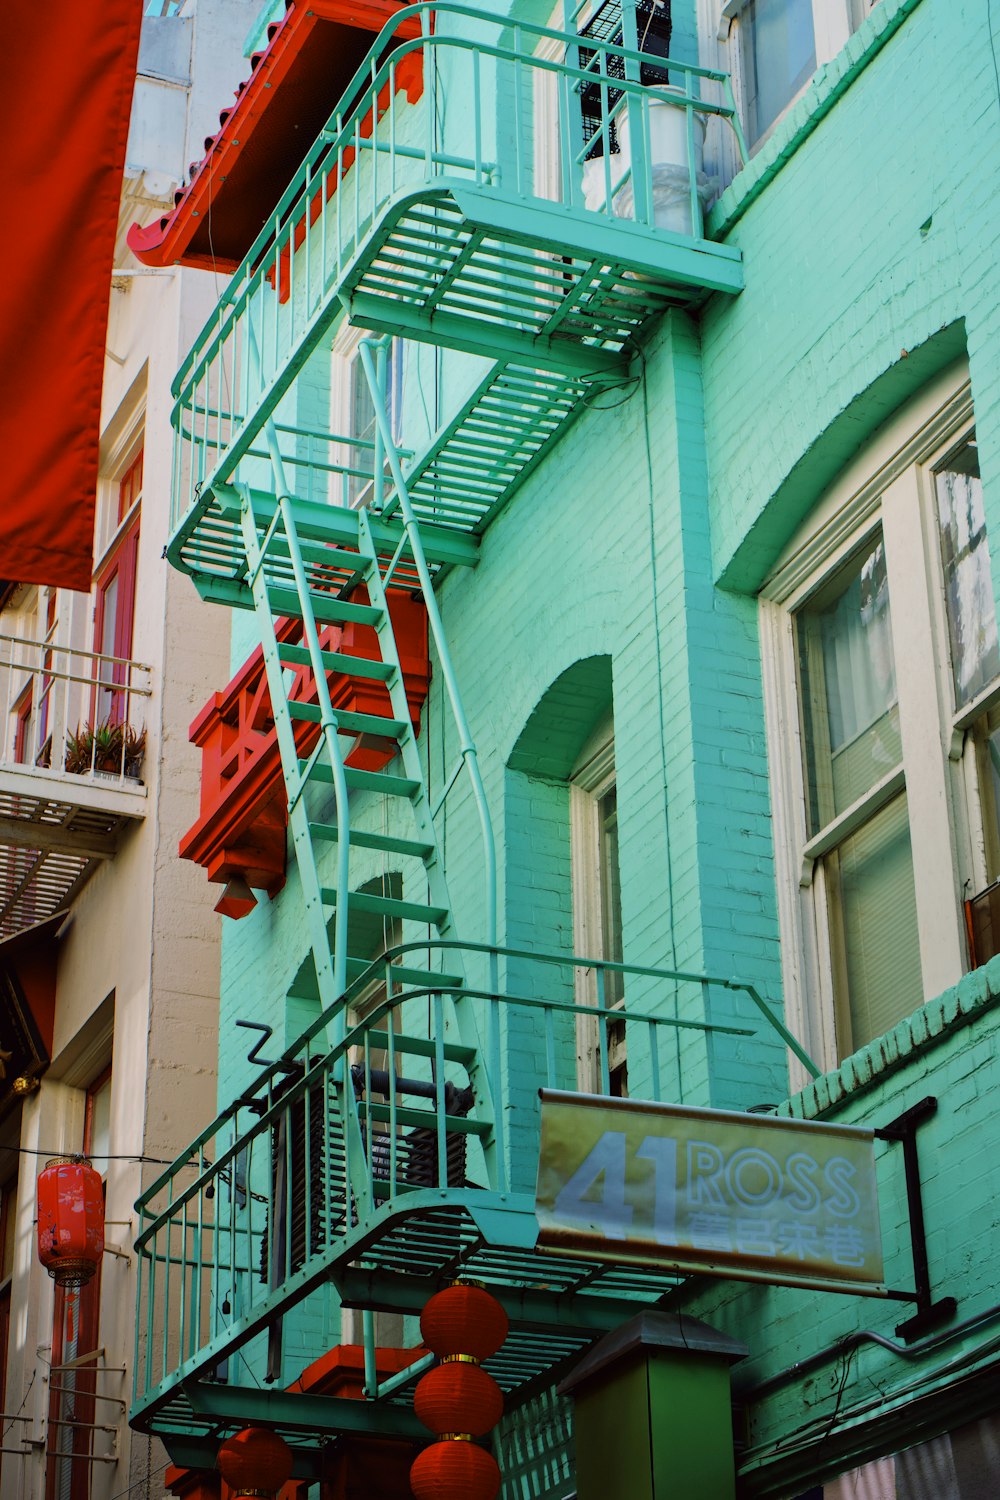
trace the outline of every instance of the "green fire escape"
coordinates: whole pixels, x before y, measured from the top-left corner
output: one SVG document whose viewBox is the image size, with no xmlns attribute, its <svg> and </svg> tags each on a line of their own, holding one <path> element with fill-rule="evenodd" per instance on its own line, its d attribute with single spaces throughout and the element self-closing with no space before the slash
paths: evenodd
<svg viewBox="0 0 1000 1500">
<path fill-rule="evenodd" d="M 142 1195 L 134 1426 L 160 1434 L 177 1463 L 211 1464 L 220 1435 L 262 1419 L 293 1443 L 301 1476 L 318 1475 L 324 1446 L 353 1433 L 422 1436 L 409 1404 L 421 1362 L 393 1378 L 379 1378 L 373 1312 L 416 1313 L 442 1280 L 462 1273 L 491 1285 L 509 1308 L 512 1336 L 489 1367 L 515 1406 L 536 1394 L 553 1368 L 676 1283 L 666 1271 L 589 1264 L 537 1251 L 531 1175 L 511 1141 L 519 1122 L 504 1106 L 512 1088 L 575 1087 L 576 960 L 498 948 L 496 859 L 487 800 L 434 592 L 442 570 L 476 567 L 480 535 L 594 392 L 628 377 L 635 336 L 662 311 L 741 290 L 739 253 L 703 238 L 697 148 L 705 124 L 739 133 L 726 78 L 641 51 L 636 7 L 613 0 L 580 11 L 565 34 L 498 19 L 459 4 L 409 6 L 422 29 L 411 41 L 384 32 L 239 270 L 176 379 L 175 527 L 168 554 L 209 600 L 255 612 L 274 709 L 309 948 L 296 983 L 317 999 L 320 1019 Z M 390 609 L 392 588 L 418 589 L 427 607 L 435 664 L 458 731 L 458 760 L 445 785 L 468 778 L 482 838 L 482 924 L 476 933 L 456 932 L 435 819 L 409 711 Z M 609 1090 L 608 970 L 631 976 L 627 1023 L 646 1057 L 645 1096 L 672 1097 L 678 1029 L 751 1033 L 771 1019 L 749 985 L 586 961 L 596 975 L 599 1082 Z M 280 1389 L 282 1320 L 327 1285 L 366 1317 L 366 1400 L 295 1394 Z M 392 414 L 390 335 L 455 355 L 446 420 L 420 452 L 398 447 Z M 345 319 L 369 331 L 359 353 L 376 412 L 372 437 L 333 432 L 312 417 L 335 330 Z M 389 719 L 333 709 L 332 677 L 373 679 L 389 690 Z M 350 949 L 359 914 L 416 934 L 375 961 Z M 405 862 L 421 898 L 361 887 L 371 854 Z M 706 1001 L 713 986 L 746 991 L 746 1026 L 712 1027 Z M 393 742 L 397 754 L 381 772 L 349 765 L 351 747 L 368 734 Z M 507 1060 L 513 1039 L 530 1037 L 538 1072 L 515 1081 Z M 373 630 L 377 652 L 352 656 L 338 644 L 345 624 Z M 310 669 L 316 692 L 308 703 L 289 701 L 286 668 Z M 540 119 L 554 130 L 548 183 L 536 139 Z M 387 810 L 379 832 L 354 810 L 374 795 Z M 665 165 L 656 145 L 664 133 L 681 142 L 681 158 Z M 407 103 L 400 81 L 420 70 L 420 100 Z M 302 622 L 291 641 L 277 618 Z"/>
</svg>

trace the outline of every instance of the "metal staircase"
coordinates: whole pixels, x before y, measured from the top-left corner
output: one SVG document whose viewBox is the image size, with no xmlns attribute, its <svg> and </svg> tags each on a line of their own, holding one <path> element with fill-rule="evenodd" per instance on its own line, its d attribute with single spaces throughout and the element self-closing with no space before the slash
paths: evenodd
<svg viewBox="0 0 1000 1500">
<path fill-rule="evenodd" d="M 494 838 L 475 749 L 460 697 L 434 592 L 428 551 L 412 507 L 387 413 L 387 341 L 364 341 L 360 351 L 376 414 L 376 433 L 372 453 L 373 515 L 383 510 L 386 465 L 393 475 L 398 519 L 380 526 L 363 510 L 345 510 L 338 519 L 336 543 L 322 518 L 315 540 L 302 534 L 272 419 L 264 425 L 276 494 L 265 510 L 245 484 L 230 491 L 230 504 L 239 503 L 247 586 L 257 620 L 287 795 L 288 812 L 320 1008 L 332 1017 L 331 1042 L 342 1044 L 347 1024 L 343 997 L 350 982 L 369 969 L 372 955 L 350 953 L 351 914 L 375 915 L 387 923 L 422 923 L 444 942 L 456 938 L 443 860 L 408 703 L 386 589 L 395 581 L 421 591 L 460 739 L 459 771 L 467 772 L 480 815 L 486 864 L 487 944 L 497 943 Z M 351 847 L 420 862 L 427 899 L 418 901 L 359 890 L 352 876 Z M 460 1004 L 449 1001 L 445 1026 L 459 1038 L 473 1096 L 477 1133 L 488 1143 L 487 1170 L 492 1180 L 495 1166 L 489 1088 L 477 1062 L 480 1038 Z M 388 693 L 391 715 L 386 717 L 332 707 L 330 675 L 379 681 Z M 404 833 L 352 829 L 350 797 L 353 792 L 373 794 L 395 802 L 407 827 Z M 397 984 L 450 995 L 462 990 L 464 975 L 453 963 L 448 973 L 405 966 L 394 977 Z M 392 770 L 365 770 L 346 763 L 351 747 L 365 735 L 395 743 Z M 369 626 L 378 644 L 378 655 L 349 655 L 339 648 L 340 637 L 332 632 L 324 645 L 321 626 Z M 289 696 L 287 667 L 309 668 L 315 688 L 315 702 Z M 312 791 L 333 786 L 334 820 L 317 822 L 311 814 Z M 335 884 L 323 884 L 316 849 L 336 845 Z M 301 643 L 279 640 L 275 622 L 279 616 L 301 620 Z M 296 724 L 319 725 L 313 751 L 303 757 Z"/>
<path fill-rule="evenodd" d="M 288 991 L 317 1001 L 319 1018 L 139 1199 L 140 1311 L 133 1424 L 162 1434 L 176 1462 L 202 1463 L 218 1433 L 259 1418 L 294 1440 L 301 1478 L 323 1473 L 323 1444 L 338 1433 L 416 1435 L 410 1396 L 423 1362 L 384 1382 L 377 1377 L 370 1320 L 364 1402 L 218 1384 L 219 1367 L 331 1283 L 345 1306 L 413 1314 L 440 1280 L 464 1274 L 488 1282 L 506 1301 L 515 1329 L 491 1369 L 507 1392 L 539 1390 L 560 1362 L 677 1284 L 664 1268 L 604 1267 L 539 1251 L 527 1149 L 539 1087 L 576 1088 L 576 1026 L 593 1025 L 606 1088 L 610 1029 L 622 1020 L 577 1004 L 573 976 L 582 969 L 634 974 L 656 1001 L 626 1018 L 643 1033 L 650 1064 L 647 1098 L 674 1097 L 673 1059 L 683 1028 L 750 1036 L 754 1029 L 710 1022 L 709 989 L 753 989 L 730 981 L 498 948 L 496 859 L 489 810 L 433 587 L 440 570 L 476 565 L 480 534 L 602 384 L 627 380 L 636 334 L 665 309 L 741 289 L 740 252 L 703 238 L 693 152 L 695 114 L 736 123 L 725 75 L 671 63 L 670 79 L 689 139 L 691 234 L 657 224 L 649 150 L 651 93 L 628 5 L 624 34 L 609 11 L 603 33 L 585 3 L 562 34 L 455 4 L 418 3 L 401 13 L 421 34 L 384 31 L 176 377 L 175 529 L 167 553 L 207 598 L 256 613 L 277 733 L 311 955 Z M 440 677 L 458 733 L 458 758 L 432 805 L 411 720 L 389 602 L 393 587 L 421 593 Z M 388 334 L 469 355 L 446 417 L 419 452 L 399 448 L 388 417 Z M 436 810 L 462 774 L 472 790 L 483 850 L 481 942 L 459 941 L 435 825 Z M 330 340 L 343 317 L 375 333 L 358 350 L 375 409 L 375 437 L 362 443 L 317 424 L 308 379 L 330 356 Z M 524 113 L 535 96 L 554 107 L 561 154 L 559 190 L 547 197 L 535 180 L 534 132 Z M 331 675 L 382 682 L 390 698 L 387 718 L 333 708 Z M 424 930 L 372 964 L 370 951 L 352 950 L 355 918 Z M 421 889 L 370 888 L 371 855 L 402 861 Z M 349 763 L 357 737 L 373 736 L 396 747 L 392 764 L 376 772 Z M 629 115 L 631 211 L 624 214 L 610 162 Z M 423 68 L 423 102 L 399 103 L 396 73 L 405 60 Z M 338 503 L 336 485 L 348 475 L 371 483 L 367 510 Z M 341 648 L 339 626 L 370 629 L 378 652 L 364 657 Z M 604 142 L 604 202 L 585 201 L 583 176 Z M 379 832 L 352 818 L 352 800 L 389 808 Z M 315 691 L 290 699 L 286 669 L 309 670 Z M 470 85 L 449 118 L 447 76 Z M 302 468 L 319 477 L 320 501 L 300 491 Z M 275 630 L 281 615 L 301 622 L 300 637 Z M 374 975 L 384 998 L 360 1013 Z M 511 101 L 513 121 L 498 119 L 497 98 Z M 722 103 L 702 99 L 704 83 L 720 90 Z"/>
</svg>

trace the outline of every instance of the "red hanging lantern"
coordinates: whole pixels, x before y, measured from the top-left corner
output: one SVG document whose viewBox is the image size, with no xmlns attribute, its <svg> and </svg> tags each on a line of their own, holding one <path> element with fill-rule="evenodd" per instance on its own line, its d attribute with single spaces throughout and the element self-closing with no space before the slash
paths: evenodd
<svg viewBox="0 0 1000 1500">
<path fill-rule="evenodd" d="M 495 1500 L 501 1481 L 500 1470 L 492 1455 L 470 1441 L 456 1437 L 430 1445 L 418 1456 L 411 1468 L 410 1483 L 416 1500 Z"/>
<path fill-rule="evenodd" d="M 426 1372 L 418 1383 L 414 1393 L 414 1409 L 419 1421 L 433 1433 L 468 1433 L 476 1437 L 483 1436 L 499 1421 L 503 1413 L 503 1395 L 495 1380 L 484 1370 L 473 1363 L 450 1361 Z"/>
<path fill-rule="evenodd" d="M 484 1288 L 473 1284 L 457 1283 L 431 1296 L 421 1313 L 420 1326 L 423 1340 L 427 1347 L 441 1358 L 463 1356 L 479 1363 L 496 1353 L 507 1337 L 509 1322 L 502 1305 Z"/>
<path fill-rule="evenodd" d="M 293 1456 L 288 1444 L 277 1434 L 267 1429 L 252 1426 L 223 1441 L 217 1456 L 217 1468 L 232 1491 L 232 1500 L 243 1500 L 247 1497 L 268 1497 L 276 1495 L 292 1476 Z"/>
<path fill-rule="evenodd" d="M 37 1230 L 39 1259 L 59 1286 L 81 1286 L 91 1280 L 100 1265 L 104 1249 L 104 1203 L 101 1177 L 84 1157 L 73 1157 L 50 1160 L 39 1175 L 37 1187 Z"/>
</svg>

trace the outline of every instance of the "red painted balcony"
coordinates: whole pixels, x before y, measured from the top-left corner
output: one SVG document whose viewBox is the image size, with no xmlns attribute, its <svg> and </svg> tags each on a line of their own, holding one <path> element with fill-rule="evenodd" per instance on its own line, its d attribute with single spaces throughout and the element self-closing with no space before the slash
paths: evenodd
<svg viewBox="0 0 1000 1500">
<path fill-rule="evenodd" d="M 287 816 L 286 797 L 262 651 L 258 646 L 224 690 L 214 695 L 191 724 L 188 737 L 202 750 L 200 816 L 180 842 L 179 854 L 203 866 L 211 882 L 221 884 L 240 876 L 252 887 L 276 894 L 284 884 Z M 400 590 L 387 593 L 414 730 L 419 730 L 420 713 L 430 682 L 426 609 L 421 601 Z M 391 718 L 390 696 L 383 683 L 329 673 L 328 678 L 333 708 Z M 322 627 L 319 639 L 323 648 L 359 657 L 379 658 L 377 639 L 373 627 L 350 624 Z M 395 740 L 365 735 L 357 738 L 345 759 L 350 766 L 368 770 L 380 770 L 396 752 Z M 316 703 L 316 685 L 310 668 L 298 667 L 290 697 L 299 702 Z M 294 730 L 300 757 L 308 756 L 315 744 L 320 728 L 306 721 L 295 721 Z M 280 620 L 276 628 L 280 642 L 293 643 L 301 641 L 301 620 Z"/>
</svg>

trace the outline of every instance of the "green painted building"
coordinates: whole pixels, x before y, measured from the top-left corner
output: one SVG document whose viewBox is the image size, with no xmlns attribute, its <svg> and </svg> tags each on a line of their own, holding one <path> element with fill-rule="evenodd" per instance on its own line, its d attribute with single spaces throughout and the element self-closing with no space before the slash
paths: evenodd
<svg viewBox="0 0 1000 1500">
<path fill-rule="evenodd" d="M 1000 980 L 992 885 L 1000 875 L 1000 663 L 989 539 L 1000 534 L 1000 318 L 995 269 L 1000 82 L 990 0 L 585 0 L 579 6 L 341 5 L 297 3 L 258 24 L 253 73 L 190 186 L 138 253 L 236 271 L 175 380 L 175 517 L 167 556 L 232 625 L 234 681 L 202 719 L 203 809 L 195 856 L 224 887 L 219 1117 L 140 1200 L 136 1427 L 160 1435 L 176 1464 L 211 1470 L 220 1436 L 259 1423 L 284 1433 L 311 1494 L 350 1495 L 380 1442 L 385 1495 L 407 1494 L 388 1466 L 427 1437 L 412 1414 L 420 1308 L 455 1277 L 483 1281 L 506 1305 L 512 1334 L 489 1368 L 507 1399 L 493 1442 L 506 1500 L 588 1494 L 574 1461 L 572 1371 L 594 1343 L 650 1309 L 709 1324 L 729 1350 L 736 1493 L 978 1500 L 995 1489 L 1000 1342 L 995 1031 Z M 754 1245 L 761 1280 L 703 1274 L 673 1257 L 557 1253 L 536 1239 L 540 1088 L 873 1129 L 887 1297 L 773 1284 L 779 1210 L 756 1178 L 700 1233 Z M 674 1496 L 669 1463 L 631 1444 L 619 1493 Z M 921 1105 L 908 1147 L 893 1124 Z M 802 1280 L 816 1252 L 799 1236 Z"/>
</svg>

